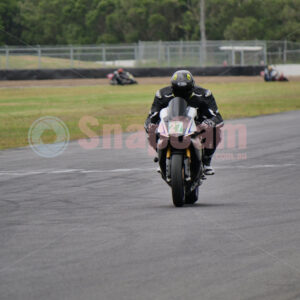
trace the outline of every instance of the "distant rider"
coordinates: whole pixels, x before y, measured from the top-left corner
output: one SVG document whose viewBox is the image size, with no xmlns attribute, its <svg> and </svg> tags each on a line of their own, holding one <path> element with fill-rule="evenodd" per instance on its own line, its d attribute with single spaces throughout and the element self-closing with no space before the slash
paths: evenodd
<svg viewBox="0 0 300 300">
<path fill-rule="evenodd" d="M 264 79 L 266 82 L 275 81 L 288 81 L 288 79 L 281 73 L 277 70 L 276 70 L 274 66 L 269 66 L 265 68 L 264 73 Z"/>
<path fill-rule="evenodd" d="M 267 66 L 269 67 L 265 68 L 264 75 L 265 81 L 277 81 L 280 76 L 279 72 L 272 66 Z"/>
<path fill-rule="evenodd" d="M 198 124 L 202 123 L 205 128 L 217 128 L 216 132 L 220 137 L 220 129 L 223 125 L 223 120 L 221 115 L 219 112 L 215 99 L 210 90 L 208 90 L 196 85 L 192 75 L 189 71 L 181 70 L 174 73 L 171 80 L 171 85 L 163 88 L 157 91 L 149 114 L 145 122 L 145 128 L 147 132 L 159 122 L 159 114 L 160 110 L 168 106 L 168 104 L 173 98 L 178 97 L 184 98 L 188 103 L 189 106 L 198 108 L 198 115 L 196 120 Z M 214 175 L 214 170 L 211 165 L 212 157 L 216 150 L 217 144 L 214 143 L 214 145 L 210 147 L 206 147 L 204 150 L 203 165 L 204 163 L 204 173 L 207 175 Z"/>
<path fill-rule="evenodd" d="M 113 75 L 114 73 L 114 75 L 112 79 L 114 81 L 118 84 L 121 85 L 123 85 L 124 71 L 122 68 L 117 69 L 119 70 L 114 71 Z"/>
<path fill-rule="evenodd" d="M 111 78 L 112 84 L 124 85 L 131 84 L 135 84 L 137 83 L 133 76 L 128 72 L 124 71 L 124 69 L 122 68 L 117 69 L 119 70 L 114 71 L 112 79 Z"/>
</svg>

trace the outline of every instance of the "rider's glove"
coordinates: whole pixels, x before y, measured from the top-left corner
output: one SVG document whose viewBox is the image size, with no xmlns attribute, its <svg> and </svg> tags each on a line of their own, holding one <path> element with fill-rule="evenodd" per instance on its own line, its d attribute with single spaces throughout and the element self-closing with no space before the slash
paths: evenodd
<svg viewBox="0 0 300 300">
<path fill-rule="evenodd" d="M 151 123 L 147 126 L 146 131 L 148 133 L 152 133 L 156 130 L 157 126 L 156 124 L 152 123 Z"/>
<path fill-rule="evenodd" d="M 216 124 L 213 120 L 209 119 L 205 119 L 203 122 L 205 124 L 210 127 L 214 127 Z"/>
</svg>

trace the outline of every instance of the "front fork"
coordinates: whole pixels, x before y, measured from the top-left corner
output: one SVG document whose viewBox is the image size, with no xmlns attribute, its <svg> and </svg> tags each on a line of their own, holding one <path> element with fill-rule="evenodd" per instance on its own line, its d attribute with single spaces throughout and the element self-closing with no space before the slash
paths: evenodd
<svg viewBox="0 0 300 300">
<path fill-rule="evenodd" d="M 189 182 L 190 180 L 191 182 L 191 170 L 190 166 L 191 162 L 191 153 L 189 148 L 186 149 L 186 154 L 184 158 L 184 169 L 185 181 Z"/>
<path fill-rule="evenodd" d="M 167 183 L 170 183 L 171 181 L 171 149 L 169 145 L 167 150 L 166 157 L 166 179 Z"/>
<path fill-rule="evenodd" d="M 191 149 L 189 148 L 186 149 L 181 151 L 181 154 L 185 156 L 183 161 L 184 167 L 184 177 L 186 184 L 186 188 L 188 189 L 187 193 L 192 191 L 200 185 L 202 184 L 203 175 L 202 160 L 202 154 L 203 156 L 202 150 L 195 150 L 195 159 L 197 159 L 199 166 L 197 173 L 194 177 L 193 181 L 192 182 L 191 169 L 191 164 L 192 162 Z M 162 176 L 165 181 L 170 185 L 171 185 L 171 162 L 172 150 L 170 146 L 169 145 L 165 153 L 165 158 L 161 157 L 161 154 L 159 159 L 163 159 L 166 163 L 165 168 L 165 174 L 162 173 Z"/>
<path fill-rule="evenodd" d="M 184 158 L 184 177 L 187 182 L 191 181 L 191 170 L 190 166 L 191 162 L 191 152 L 189 148 L 187 148 L 186 151 Z M 167 150 L 166 157 L 166 180 L 168 183 L 171 182 L 171 148 L 169 145 Z M 182 153 L 183 155 L 183 152 Z"/>
</svg>

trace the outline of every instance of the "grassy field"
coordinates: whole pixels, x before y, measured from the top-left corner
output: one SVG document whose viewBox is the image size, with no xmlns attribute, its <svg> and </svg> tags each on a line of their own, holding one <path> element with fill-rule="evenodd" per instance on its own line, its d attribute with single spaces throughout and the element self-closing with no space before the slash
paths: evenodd
<svg viewBox="0 0 300 300">
<path fill-rule="evenodd" d="M 72 65 L 69 57 L 65 58 L 42 56 L 39 62 L 38 55 L 10 55 L 8 61 L 5 55 L 0 55 L 0 68 L 5 69 L 5 68 L 12 69 L 38 69 L 42 68 L 49 69 L 63 69 L 72 67 L 73 68 L 96 68 L 109 67 L 116 68 L 120 65 L 117 62 L 117 66 L 111 65 L 106 65 L 96 61 L 86 61 L 82 60 L 75 55 Z M 165 62 L 167 61 L 158 62 L 155 60 L 140 61 L 136 66 L 139 67 L 177 67 L 179 60 L 181 65 L 189 65 L 198 64 L 198 59 L 186 58 L 175 57 L 173 61 Z M 215 62 L 209 62 L 208 60 L 208 65 L 214 65 Z"/>
<path fill-rule="evenodd" d="M 0 64 L 1 68 L 7 67 L 13 69 L 33 69 L 44 68 L 49 69 L 64 68 L 68 68 L 72 67 L 77 68 L 98 68 L 102 65 L 96 62 L 91 62 L 74 59 L 73 64 L 72 66 L 69 58 L 41 57 L 40 64 L 39 63 L 38 56 L 28 55 L 19 55 L 21 56 L 13 55 L 9 56 L 8 66 L 7 66 L 6 57 L 0 54 Z"/>
<path fill-rule="evenodd" d="M 37 119 L 43 116 L 54 116 L 62 119 L 67 124 L 72 140 L 86 137 L 79 128 L 79 122 L 82 117 L 87 116 L 95 117 L 100 125 L 92 128 L 97 135 L 101 135 L 103 124 L 120 124 L 125 131 L 130 124 L 143 124 L 152 102 L 155 92 L 162 86 L 156 85 L 149 85 L 127 86 L 121 87 L 105 85 L 101 86 L 77 87 L 17 88 L 1 88 L 0 93 L 0 149 L 4 149 L 28 145 L 27 137 L 30 126 Z M 213 91 L 224 119 L 230 119 L 276 113 L 300 109 L 300 82 L 278 83 L 262 83 L 213 83 L 205 86 Z M 53 136 L 49 133 L 43 139 L 44 143 L 53 141 Z"/>
</svg>

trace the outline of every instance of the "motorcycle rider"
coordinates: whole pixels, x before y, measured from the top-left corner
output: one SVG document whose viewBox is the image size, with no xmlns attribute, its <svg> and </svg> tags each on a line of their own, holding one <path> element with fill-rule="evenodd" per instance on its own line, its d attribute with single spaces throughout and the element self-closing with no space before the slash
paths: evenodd
<svg viewBox="0 0 300 300">
<path fill-rule="evenodd" d="M 131 84 L 136 84 L 137 82 L 131 74 L 123 69 L 124 68 L 119 68 L 118 70 L 114 71 L 112 79 L 111 78 L 112 84 L 124 85 Z"/>
<path fill-rule="evenodd" d="M 114 73 L 114 75 L 112 79 L 113 81 L 114 79 L 117 83 L 117 84 L 121 85 L 125 84 L 123 83 L 124 73 L 125 73 L 123 69 L 121 68 L 117 69 L 119 70 L 114 71 L 113 75 Z"/>
<path fill-rule="evenodd" d="M 288 81 L 288 79 L 273 66 L 269 66 L 265 68 L 264 73 L 264 79 L 266 82 L 275 81 Z"/>
<path fill-rule="evenodd" d="M 224 123 L 221 115 L 219 112 L 215 99 L 210 90 L 208 90 L 196 85 L 192 74 L 186 70 L 179 70 L 173 74 L 171 81 L 171 85 L 163 88 L 157 91 L 149 114 L 145 122 L 144 126 L 147 133 L 159 123 L 159 114 L 160 110 L 168 106 L 168 104 L 173 98 L 178 97 L 184 98 L 187 102 L 189 106 L 197 108 L 198 114 L 196 120 L 197 124 L 201 124 L 201 128 L 207 129 L 212 128 L 217 128 L 213 131 L 218 137 L 211 147 L 205 147 L 203 160 L 204 168 L 204 173 L 207 175 L 214 175 L 214 170 L 211 165 L 212 158 L 217 146 L 220 141 L 220 129 Z"/>
<path fill-rule="evenodd" d="M 277 81 L 280 76 L 279 72 L 272 66 L 268 66 L 266 69 L 265 67 L 264 76 L 265 81 Z"/>
</svg>

